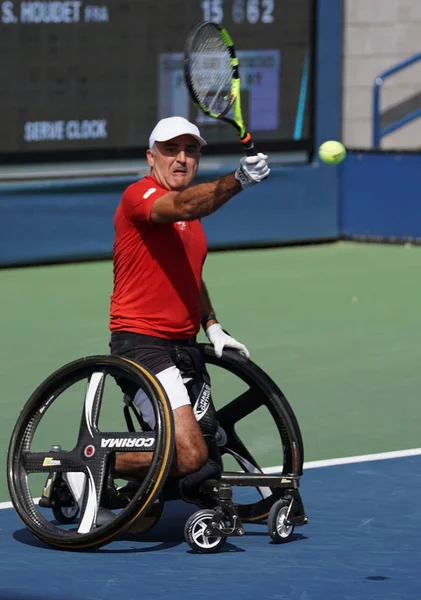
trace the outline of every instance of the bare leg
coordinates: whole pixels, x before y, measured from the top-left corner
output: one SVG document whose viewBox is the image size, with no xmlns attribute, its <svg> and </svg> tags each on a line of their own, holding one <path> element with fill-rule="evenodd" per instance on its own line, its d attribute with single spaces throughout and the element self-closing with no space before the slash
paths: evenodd
<svg viewBox="0 0 421 600">
<path fill-rule="evenodd" d="M 182 476 L 196 471 L 202 467 L 208 458 L 208 453 L 207 446 L 193 412 L 191 405 L 185 405 L 175 409 L 173 413 L 175 428 L 175 449 L 173 461 L 170 474 L 176 476 Z M 135 452 L 129 452 L 116 454 L 115 471 L 115 476 L 127 479 L 136 479 L 142 476 L 150 464 L 153 453 Z"/>
</svg>

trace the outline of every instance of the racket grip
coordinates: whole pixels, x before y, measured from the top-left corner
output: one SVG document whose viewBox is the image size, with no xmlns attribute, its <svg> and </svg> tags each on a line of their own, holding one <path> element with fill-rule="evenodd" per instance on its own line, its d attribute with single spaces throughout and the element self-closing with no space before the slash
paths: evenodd
<svg viewBox="0 0 421 600">
<path fill-rule="evenodd" d="M 251 136 L 250 133 L 246 133 L 246 135 L 241 139 L 241 143 L 244 151 L 247 156 L 255 156 L 258 152 L 258 151 L 255 146 Z"/>
</svg>

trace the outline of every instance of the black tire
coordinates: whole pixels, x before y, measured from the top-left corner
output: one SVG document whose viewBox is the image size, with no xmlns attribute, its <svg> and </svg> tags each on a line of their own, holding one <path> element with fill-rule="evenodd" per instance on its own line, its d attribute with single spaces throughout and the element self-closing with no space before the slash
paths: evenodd
<svg viewBox="0 0 421 600">
<path fill-rule="evenodd" d="M 51 546 L 61 549 L 77 550 L 98 547 L 108 543 L 128 528 L 140 517 L 147 512 L 161 492 L 171 465 L 174 447 L 174 427 L 172 411 L 166 394 L 160 383 L 148 369 L 125 359 L 107 356 L 93 356 L 80 359 L 66 365 L 47 378 L 34 392 L 24 407 L 15 426 L 9 446 L 7 462 L 7 477 L 10 496 L 15 509 L 23 522 L 35 536 Z M 90 409 L 86 411 L 87 395 L 77 446 L 69 452 L 58 452 L 54 454 L 55 466 L 45 465 L 50 452 L 31 452 L 31 444 L 36 430 L 44 414 L 65 389 L 84 379 L 88 379 L 89 385 L 95 380 L 96 387 L 90 397 Z M 60 529 L 47 520 L 35 504 L 31 496 L 28 481 L 28 473 L 53 472 L 81 472 L 85 474 L 87 491 L 81 511 L 81 524 L 78 531 Z M 106 374 L 116 379 L 123 377 L 144 390 L 152 404 L 156 421 L 156 432 L 102 434 L 97 426 Z M 144 480 L 130 503 L 114 518 L 98 528 L 95 521 L 105 483 L 107 463 L 114 451 L 146 451 L 145 443 L 149 444 L 147 451 L 152 452 L 152 461 Z M 120 439 L 122 435 L 131 442 L 140 446 L 121 447 L 116 443 L 111 450 L 102 442 L 103 438 Z"/>
<path fill-rule="evenodd" d="M 221 547 L 225 544 L 226 538 L 225 536 L 206 536 L 205 531 L 216 515 L 215 511 L 208 509 L 202 509 L 192 514 L 187 521 L 185 525 L 184 532 L 185 538 L 191 549 L 196 553 L 205 554 L 218 552 Z"/>
<path fill-rule="evenodd" d="M 270 510 L 268 518 L 268 531 L 270 536 L 275 544 L 287 543 L 291 538 L 294 532 L 294 525 L 290 525 L 288 526 L 284 523 L 287 517 L 291 505 L 291 501 L 286 499 L 281 499 L 273 504 Z"/>
<path fill-rule="evenodd" d="M 162 515 L 164 508 L 164 503 L 158 499 L 157 499 L 148 511 L 147 513 L 137 519 L 127 531 L 127 533 L 131 535 L 135 535 L 144 534 L 150 531 L 159 521 Z"/>
<path fill-rule="evenodd" d="M 217 411 L 217 418 L 225 434 L 226 438 L 220 449 L 221 455 L 232 454 L 243 470 L 247 471 L 247 466 L 238 461 L 238 455 L 243 455 L 254 470 L 261 471 L 257 462 L 247 449 L 247 441 L 242 441 L 235 430 L 236 425 L 241 419 L 250 414 L 262 406 L 266 406 L 274 420 L 279 434 L 280 462 L 282 466 L 282 474 L 296 476 L 301 476 L 303 472 L 304 450 L 301 432 L 295 415 L 287 399 L 277 385 L 261 368 L 238 352 L 233 350 L 224 351 L 221 359 L 216 358 L 212 345 L 204 344 L 203 349 L 206 363 L 219 367 L 234 374 L 248 386 L 248 390 Z M 272 505 L 282 497 L 282 493 L 279 488 L 270 488 L 271 495 L 251 504 L 235 504 L 242 522 L 259 522 L 267 518 Z"/>
</svg>

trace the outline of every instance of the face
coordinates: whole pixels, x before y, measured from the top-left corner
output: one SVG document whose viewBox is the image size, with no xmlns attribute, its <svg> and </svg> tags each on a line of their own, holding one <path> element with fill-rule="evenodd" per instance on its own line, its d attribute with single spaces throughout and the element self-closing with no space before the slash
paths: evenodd
<svg viewBox="0 0 421 600">
<path fill-rule="evenodd" d="M 148 149 L 147 154 L 147 159 L 148 163 L 151 168 L 151 174 L 163 187 L 173 191 L 180 191 L 188 187 L 195 177 L 198 168 L 200 155 L 200 146 L 196 139 L 190 135 L 182 135 L 165 142 L 156 142 L 154 149 Z"/>
</svg>

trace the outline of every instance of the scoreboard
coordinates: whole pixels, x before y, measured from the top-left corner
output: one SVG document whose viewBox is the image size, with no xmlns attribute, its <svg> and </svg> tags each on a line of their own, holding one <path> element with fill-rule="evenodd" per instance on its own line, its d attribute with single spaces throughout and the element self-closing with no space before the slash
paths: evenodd
<svg viewBox="0 0 421 600">
<path fill-rule="evenodd" d="M 159 118 L 179 114 L 197 123 L 211 147 L 221 152 L 238 151 L 235 134 L 230 126 L 202 116 L 190 101 L 183 77 L 183 49 L 188 32 L 200 21 L 211 20 L 226 26 L 233 39 L 239 56 L 243 111 L 247 124 L 257 144 L 263 148 L 301 148 L 309 146 L 311 136 L 314 0 L 126 0 L 0 1 L 0 153 L 3 159 L 16 162 L 48 156 L 52 161 L 68 154 L 84 156 L 135 151 L 146 148 L 150 132 Z"/>
</svg>

